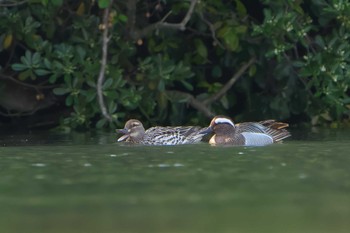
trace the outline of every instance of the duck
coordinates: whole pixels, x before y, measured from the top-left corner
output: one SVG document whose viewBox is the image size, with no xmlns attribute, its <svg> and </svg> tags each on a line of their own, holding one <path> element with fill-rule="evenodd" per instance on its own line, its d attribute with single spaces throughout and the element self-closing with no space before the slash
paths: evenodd
<svg viewBox="0 0 350 233">
<path fill-rule="evenodd" d="M 124 141 L 132 144 L 151 145 L 171 145 L 188 144 L 192 144 L 200 142 L 205 135 L 211 131 L 206 128 L 204 128 L 197 126 L 178 126 L 172 127 L 168 126 L 166 127 L 158 126 L 152 127 L 146 130 L 140 120 L 134 119 L 129 119 L 125 124 L 124 129 L 118 129 L 117 132 L 124 134 L 116 141 L 120 142 Z"/>
<path fill-rule="evenodd" d="M 291 136 L 290 132 L 286 128 L 289 126 L 288 123 L 278 122 L 275 120 L 266 120 L 258 122 L 246 122 L 235 124 L 231 118 L 224 116 L 219 115 L 214 117 L 211 121 L 209 127 L 213 131 L 214 135 L 209 139 L 209 144 L 214 145 L 226 145 L 249 146 L 263 146 L 279 142 L 283 141 L 282 140 Z"/>
</svg>

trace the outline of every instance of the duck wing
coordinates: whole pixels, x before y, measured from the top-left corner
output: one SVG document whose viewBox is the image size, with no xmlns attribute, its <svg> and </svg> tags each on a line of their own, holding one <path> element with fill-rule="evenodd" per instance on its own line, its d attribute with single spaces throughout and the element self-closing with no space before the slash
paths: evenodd
<svg viewBox="0 0 350 233">
<path fill-rule="evenodd" d="M 274 139 L 270 136 L 264 133 L 247 132 L 243 132 L 242 134 L 245 140 L 245 145 L 248 146 L 263 146 L 271 144 L 274 142 Z"/>
<path fill-rule="evenodd" d="M 201 140 L 205 134 L 201 133 L 202 128 L 197 126 L 178 126 L 176 127 L 153 127 L 146 130 L 144 138 L 145 144 L 156 145 L 171 145 L 186 144 L 195 143 L 201 141 Z"/>
<path fill-rule="evenodd" d="M 244 122 L 235 125 L 237 134 L 238 133 L 248 132 L 257 133 L 266 133 L 266 131 L 267 127 L 257 122 Z"/>
<path fill-rule="evenodd" d="M 292 135 L 290 133 L 286 128 L 289 126 L 287 123 L 279 122 L 274 121 L 276 120 L 264 120 L 266 121 L 254 122 L 247 122 L 241 123 L 236 125 L 238 132 L 242 133 L 244 132 L 261 133 L 266 134 L 271 137 L 273 138 L 274 142 L 277 142 L 282 140 Z"/>
</svg>

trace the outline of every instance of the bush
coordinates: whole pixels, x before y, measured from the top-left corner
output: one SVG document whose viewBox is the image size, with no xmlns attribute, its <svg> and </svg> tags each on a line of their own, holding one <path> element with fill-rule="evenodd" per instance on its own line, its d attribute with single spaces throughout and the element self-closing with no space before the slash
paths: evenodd
<svg viewBox="0 0 350 233">
<path fill-rule="evenodd" d="M 51 92 L 62 97 L 65 105 L 72 113 L 60 123 L 67 127 L 76 128 L 121 126 L 126 119 L 133 117 L 154 124 L 207 124 L 210 117 L 215 114 L 229 115 L 239 121 L 275 118 L 298 122 L 302 121 L 316 123 L 331 122 L 349 118 L 349 50 L 350 4 L 346 1 L 332 1 L 314 0 L 307 3 L 300 1 L 252 1 L 248 3 L 238 0 L 227 2 L 213 0 L 203 1 L 141 1 L 115 2 L 110 6 L 108 0 L 92 1 L 48 1 L 44 0 L 0 8 L 0 30 L 0 53 L 7 58 L 1 62 L 3 77 L 11 77 L 24 84 L 39 85 L 55 85 Z M 102 113 L 97 91 L 97 81 L 101 71 L 103 32 L 109 28 L 108 56 L 101 89 L 107 114 Z M 104 13 L 108 10 L 107 23 L 103 22 Z"/>
</svg>

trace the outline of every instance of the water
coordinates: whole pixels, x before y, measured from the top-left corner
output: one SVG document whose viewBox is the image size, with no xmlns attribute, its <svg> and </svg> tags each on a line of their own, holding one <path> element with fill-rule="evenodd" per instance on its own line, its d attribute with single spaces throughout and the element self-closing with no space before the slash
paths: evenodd
<svg viewBox="0 0 350 233">
<path fill-rule="evenodd" d="M 109 232 L 183 233 L 192 232 L 285 232 L 325 233 L 331 232 L 344 233 L 350 231 L 350 145 L 350 130 L 322 130 L 315 133 L 295 132 L 293 138 L 284 143 L 265 147 L 213 147 L 206 144 L 162 147 L 126 146 L 115 143 L 115 134 L 73 134 L 67 135 L 49 134 L 9 135 L 0 137 L 0 232 L 52 233 Z"/>
</svg>

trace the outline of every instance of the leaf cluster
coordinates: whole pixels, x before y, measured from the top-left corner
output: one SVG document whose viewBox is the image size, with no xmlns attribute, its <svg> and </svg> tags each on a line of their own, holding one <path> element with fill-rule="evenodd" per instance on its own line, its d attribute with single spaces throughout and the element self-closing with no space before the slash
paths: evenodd
<svg viewBox="0 0 350 233">
<path fill-rule="evenodd" d="M 158 23 L 178 23 L 183 19 L 189 7 L 188 1 L 146 1 L 114 2 L 111 6 L 108 25 L 102 25 L 103 12 L 110 4 L 110 0 L 86 1 L 41 0 L 28 2 L 24 5 L 0 8 L 0 53 L 6 56 L 6 62 L 1 62 L 2 72 L 11 75 L 21 82 L 36 85 L 54 85 L 53 94 L 63 97 L 63 105 L 71 110 L 71 115 L 62 119 L 61 125 L 69 128 L 106 127 L 121 126 L 126 119 L 133 117 L 150 123 L 165 124 L 207 124 L 208 120 L 199 110 L 188 107 L 188 95 L 170 95 L 169 91 L 180 91 L 191 95 L 201 101 L 218 92 L 241 66 L 251 58 L 256 56 L 256 62 L 222 98 L 208 107 L 217 114 L 226 114 L 239 121 L 256 120 L 264 118 L 275 118 L 298 122 L 324 123 L 348 119 L 350 115 L 349 78 L 350 47 L 349 43 L 350 15 L 350 2 L 341 0 L 283 1 L 279 0 L 231 1 L 198 1 L 185 30 L 155 27 L 135 40 L 134 35 Z M 108 59 L 102 93 L 109 113 L 114 120 L 110 123 L 102 117 L 96 91 L 96 85 L 101 65 L 102 33 L 105 27 L 109 27 Z"/>
</svg>

